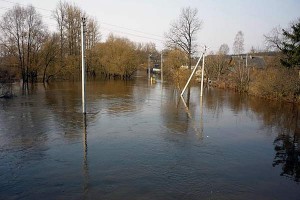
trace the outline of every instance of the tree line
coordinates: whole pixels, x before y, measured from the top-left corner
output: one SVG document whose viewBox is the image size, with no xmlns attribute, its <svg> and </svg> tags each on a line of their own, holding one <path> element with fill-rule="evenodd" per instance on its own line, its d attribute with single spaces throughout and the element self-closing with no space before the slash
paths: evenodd
<svg viewBox="0 0 300 200">
<path fill-rule="evenodd" d="M 103 76 L 107 78 L 115 78 L 130 79 L 139 66 L 145 67 L 147 62 L 147 58 L 150 53 L 157 54 L 157 51 L 153 43 L 142 44 L 133 42 L 126 38 L 119 37 L 111 34 L 104 43 L 100 41 L 101 37 L 100 28 L 99 24 L 95 18 L 89 16 L 81 9 L 74 4 L 60 1 L 53 12 L 53 17 L 56 21 L 56 31 L 51 32 L 42 20 L 42 17 L 33 6 L 23 6 L 17 5 L 7 11 L 1 18 L 0 24 L 1 40 L 0 45 L 1 69 L 0 74 L 7 72 L 11 75 L 12 79 L 21 79 L 25 83 L 31 83 L 39 81 L 48 82 L 51 80 L 80 80 L 81 68 L 81 21 L 82 17 L 86 18 L 86 66 L 88 77 Z"/>
<path fill-rule="evenodd" d="M 291 24 L 291 26 L 284 29 L 280 27 L 275 28 L 268 34 L 264 35 L 267 49 L 263 50 L 257 50 L 252 47 L 250 51 L 245 54 L 244 41 L 244 32 L 238 31 L 234 38 L 232 49 L 233 54 L 229 55 L 229 46 L 226 44 L 222 44 L 217 52 L 206 52 L 205 77 L 207 83 L 212 81 L 214 85 L 218 87 L 234 89 L 239 92 L 245 92 L 254 95 L 270 98 L 284 99 L 295 102 L 300 100 L 300 18 Z M 196 36 L 202 25 L 202 21 L 197 17 L 197 9 L 188 8 L 182 9 L 178 19 L 171 24 L 169 31 L 166 35 L 166 42 L 168 49 L 168 55 L 165 61 L 166 68 L 169 69 L 170 76 L 176 80 L 178 87 L 183 79 L 184 83 L 190 73 L 191 66 L 195 65 L 197 58 L 195 54 L 197 46 Z M 190 71 L 187 71 L 181 67 L 185 62 Z"/>
<path fill-rule="evenodd" d="M 41 81 L 46 82 L 53 80 L 80 80 L 81 70 L 81 37 L 80 29 L 82 16 L 87 19 L 86 34 L 86 72 L 89 78 L 95 78 L 102 77 L 110 79 L 130 79 L 138 69 L 145 70 L 149 64 L 160 63 L 160 53 L 163 53 L 164 78 L 173 82 L 179 89 L 189 76 L 191 68 L 196 64 L 198 57 L 197 35 L 201 29 L 203 23 L 198 16 L 198 10 L 190 7 L 182 8 L 178 18 L 170 23 L 170 28 L 165 34 L 165 49 L 159 52 L 153 43 L 140 44 L 112 34 L 107 37 L 106 41 L 101 42 L 101 30 L 97 20 L 87 14 L 74 4 L 60 1 L 53 12 L 53 16 L 56 21 L 56 31 L 50 32 L 42 20 L 41 16 L 33 6 L 25 6 L 16 5 L 3 14 L 0 23 L 1 39 L 0 54 L 1 60 L 0 79 L 9 77 L 9 80 L 20 79 L 25 83 Z M 300 22 L 298 19 L 291 27 L 284 29 L 277 27 L 265 36 L 268 50 L 276 53 L 265 57 L 266 51 L 262 52 L 252 48 L 250 52 L 245 53 L 244 46 L 244 35 L 243 31 L 238 31 L 234 39 L 232 50 L 233 54 L 229 55 L 230 49 L 228 44 L 222 44 L 217 52 L 207 52 L 205 74 L 206 82 L 213 81 L 216 86 L 233 88 L 241 92 L 247 92 L 257 95 L 269 97 L 294 97 L 299 95 L 299 27 Z M 265 70 L 260 70 L 254 67 L 249 67 L 248 61 L 256 57 L 263 57 L 265 61 Z"/>
<path fill-rule="evenodd" d="M 245 92 L 254 95 L 272 99 L 284 99 L 293 102 L 299 102 L 300 88 L 300 18 L 297 21 L 293 22 L 291 26 L 284 29 L 280 27 L 276 27 L 269 33 L 264 35 L 266 44 L 266 50 L 256 50 L 252 47 L 250 52 L 245 53 L 244 46 L 244 35 L 242 31 L 239 31 L 234 38 L 233 49 L 233 55 L 229 55 L 222 50 L 223 45 L 221 45 L 220 50 L 215 53 L 211 53 L 207 58 L 206 76 L 215 81 L 216 85 L 223 88 L 231 88 L 241 92 Z M 254 59 L 263 61 L 263 67 L 258 67 L 259 63 L 251 65 Z"/>
</svg>

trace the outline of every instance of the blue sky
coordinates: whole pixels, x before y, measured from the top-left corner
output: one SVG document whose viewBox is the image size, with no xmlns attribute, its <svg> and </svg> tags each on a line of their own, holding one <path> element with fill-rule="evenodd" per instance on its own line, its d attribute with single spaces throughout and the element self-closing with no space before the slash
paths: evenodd
<svg viewBox="0 0 300 200">
<path fill-rule="evenodd" d="M 170 23 L 178 18 L 181 8 L 189 6 L 198 9 L 198 17 L 203 21 L 203 25 L 197 36 L 199 45 L 205 45 L 209 46 L 211 51 L 216 51 L 222 43 L 227 43 L 231 50 L 235 35 L 239 30 L 243 31 L 245 39 L 245 50 L 249 51 L 251 46 L 262 49 L 264 48 L 264 39 L 263 34 L 267 34 L 274 27 L 280 25 L 283 27 L 288 27 L 290 22 L 295 20 L 300 17 L 300 0 L 200 0 L 103 0 L 76 0 L 68 2 L 73 2 L 89 14 L 97 19 L 100 25 L 103 41 L 109 33 L 112 32 L 117 35 L 125 37 L 137 42 L 154 42 L 159 50 L 163 48 L 164 35 L 169 29 Z M 30 4 L 39 8 L 43 8 L 47 10 L 38 9 L 37 9 L 44 17 L 45 22 L 49 24 L 50 29 L 55 29 L 55 21 L 48 18 L 51 14 L 48 10 L 53 10 L 59 1 L 49 0 L 1 0 L 0 14 L 5 13 L 5 8 L 12 7 L 13 3 Z"/>
</svg>

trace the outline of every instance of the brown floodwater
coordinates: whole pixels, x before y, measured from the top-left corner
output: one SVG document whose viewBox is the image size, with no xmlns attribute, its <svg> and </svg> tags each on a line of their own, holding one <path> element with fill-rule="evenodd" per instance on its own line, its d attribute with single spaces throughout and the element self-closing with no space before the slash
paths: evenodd
<svg viewBox="0 0 300 200">
<path fill-rule="evenodd" d="M 87 114 L 85 118 L 81 113 L 81 83 L 55 83 L 45 86 L 41 84 L 34 85 L 26 94 L 15 84 L 16 97 L 12 99 L 0 99 L 0 199 L 156 199 L 160 200 L 177 199 L 256 199 L 284 199 L 295 200 L 300 199 L 300 137 L 299 108 L 291 104 L 264 100 L 212 88 L 206 88 L 201 101 L 199 86 L 192 87 L 190 97 L 184 96 L 185 103 L 179 96 L 179 92 L 171 85 L 158 83 L 152 85 L 142 78 L 134 81 L 96 81 L 87 83 Z"/>
</svg>

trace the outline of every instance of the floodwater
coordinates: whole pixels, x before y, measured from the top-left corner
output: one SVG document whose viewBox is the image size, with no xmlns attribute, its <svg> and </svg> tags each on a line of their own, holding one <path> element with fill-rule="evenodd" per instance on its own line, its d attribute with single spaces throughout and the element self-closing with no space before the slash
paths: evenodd
<svg viewBox="0 0 300 200">
<path fill-rule="evenodd" d="M 239 95 L 232 92 L 210 88 L 205 91 L 201 102 L 198 86 L 192 87 L 189 101 L 184 96 L 185 102 L 178 96 L 178 92 L 171 85 L 151 84 L 141 78 L 135 81 L 103 81 L 87 83 L 87 114 L 85 119 L 81 113 L 81 83 L 56 83 L 46 86 L 36 85 L 25 95 L 20 90 L 16 90 L 17 97 L 9 100 L 0 99 L 0 199 L 140 199 L 156 199 L 160 200 L 183 199 L 246 199 L 265 200 L 284 199 L 295 200 L 300 198 L 300 178 L 299 115 L 298 108 L 292 104 L 275 102 Z"/>
</svg>

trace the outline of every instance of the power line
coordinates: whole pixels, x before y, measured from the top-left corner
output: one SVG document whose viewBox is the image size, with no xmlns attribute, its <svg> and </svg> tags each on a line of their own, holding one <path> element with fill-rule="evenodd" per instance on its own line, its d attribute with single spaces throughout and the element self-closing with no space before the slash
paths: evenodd
<svg viewBox="0 0 300 200">
<path fill-rule="evenodd" d="M 121 31 L 113 29 L 105 28 L 102 26 L 101 25 L 100 30 L 103 29 L 114 33 L 115 32 L 119 33 L 136 37 L 142 38 L 163 42 L 163 38 L 162 36 L 137 30 L 116 25 L 104 22 L 105 21 L 100 21 L 100 26 L 102 22 L 102 24 L 118 28 L 135 32 L 140 33 L 146 35 L 152 36 L 152 37 L 144 36 L 136 34 L 123 31 Z M 27 6 L 27 5 L 11 1 L 7 0 L 0 0 L 1 1 L 17 5 Z M 52 16 L 39 14 L 43 17 L 46 18 L 53 20 L 55 20 L 56 19 Z M 37 9 L 47 11 L 53 13 L 53 10 L 46 9 L 33 6 Z M 7 7 L 1 7 L 0 9 L 4 10 L 8 10 L 11 8 Z M 58 27 L 55 25 L 50 23 L 46 23 L 49 25 L 53 27 Z M 153 35 L 154 37 L 158 37 L 157 38 L 153 38 Z M 158 39 L 159 38 L 161 39 Z"/>
<path fill-rule="evenodd" d="M 39 13 L 38 14 L 45 18 L 56 20 L 55 19 L 53 16 L 46 15 L 43 15 Z M 0 7 L 1 10 L 9 10 L 12 8 L 6 7 Z M 1 1 L 6 1 L 4 0 L 0 0 Z"/>
<path fill-rule="evenodd" d="M 9 8 L 5 7 L 0 7 L 1 10 L 9 10 Z"/>
<path fill-rule="evenodd" d="M 149 39 L 154 40 L 161 42 L 162 42 L 164 41 L 159 39 L 143 36 L 139 35 L 126 32 L 116 30 L 102 27 L 102 29 L 113 32 L 117 32 L 123 34 L 129 35 L 141 38 Z"/>
<path fill-rule="evenodd" d="M 140 33 L 153 36 L 157 37 L 162 38 L 162 36 L 154 34 L 148 33 L 145 32 L 132 29 L 120 26 L 107 23 L 103 22 L 100 22 L 100 23 L 115 27 L 124 29 Z"/>
<path fill-rule="evenodd" d="M 21 3 L 19 3 L 6 0 L 0 0 L 1 1 L 13 4 L 18 5 L 27 6 L 29 6 Z M 34 6 L 36 9 L 45 10 L 43 11 L 54 12 L 52 10 L 41 8 Z"/>
</svg>

